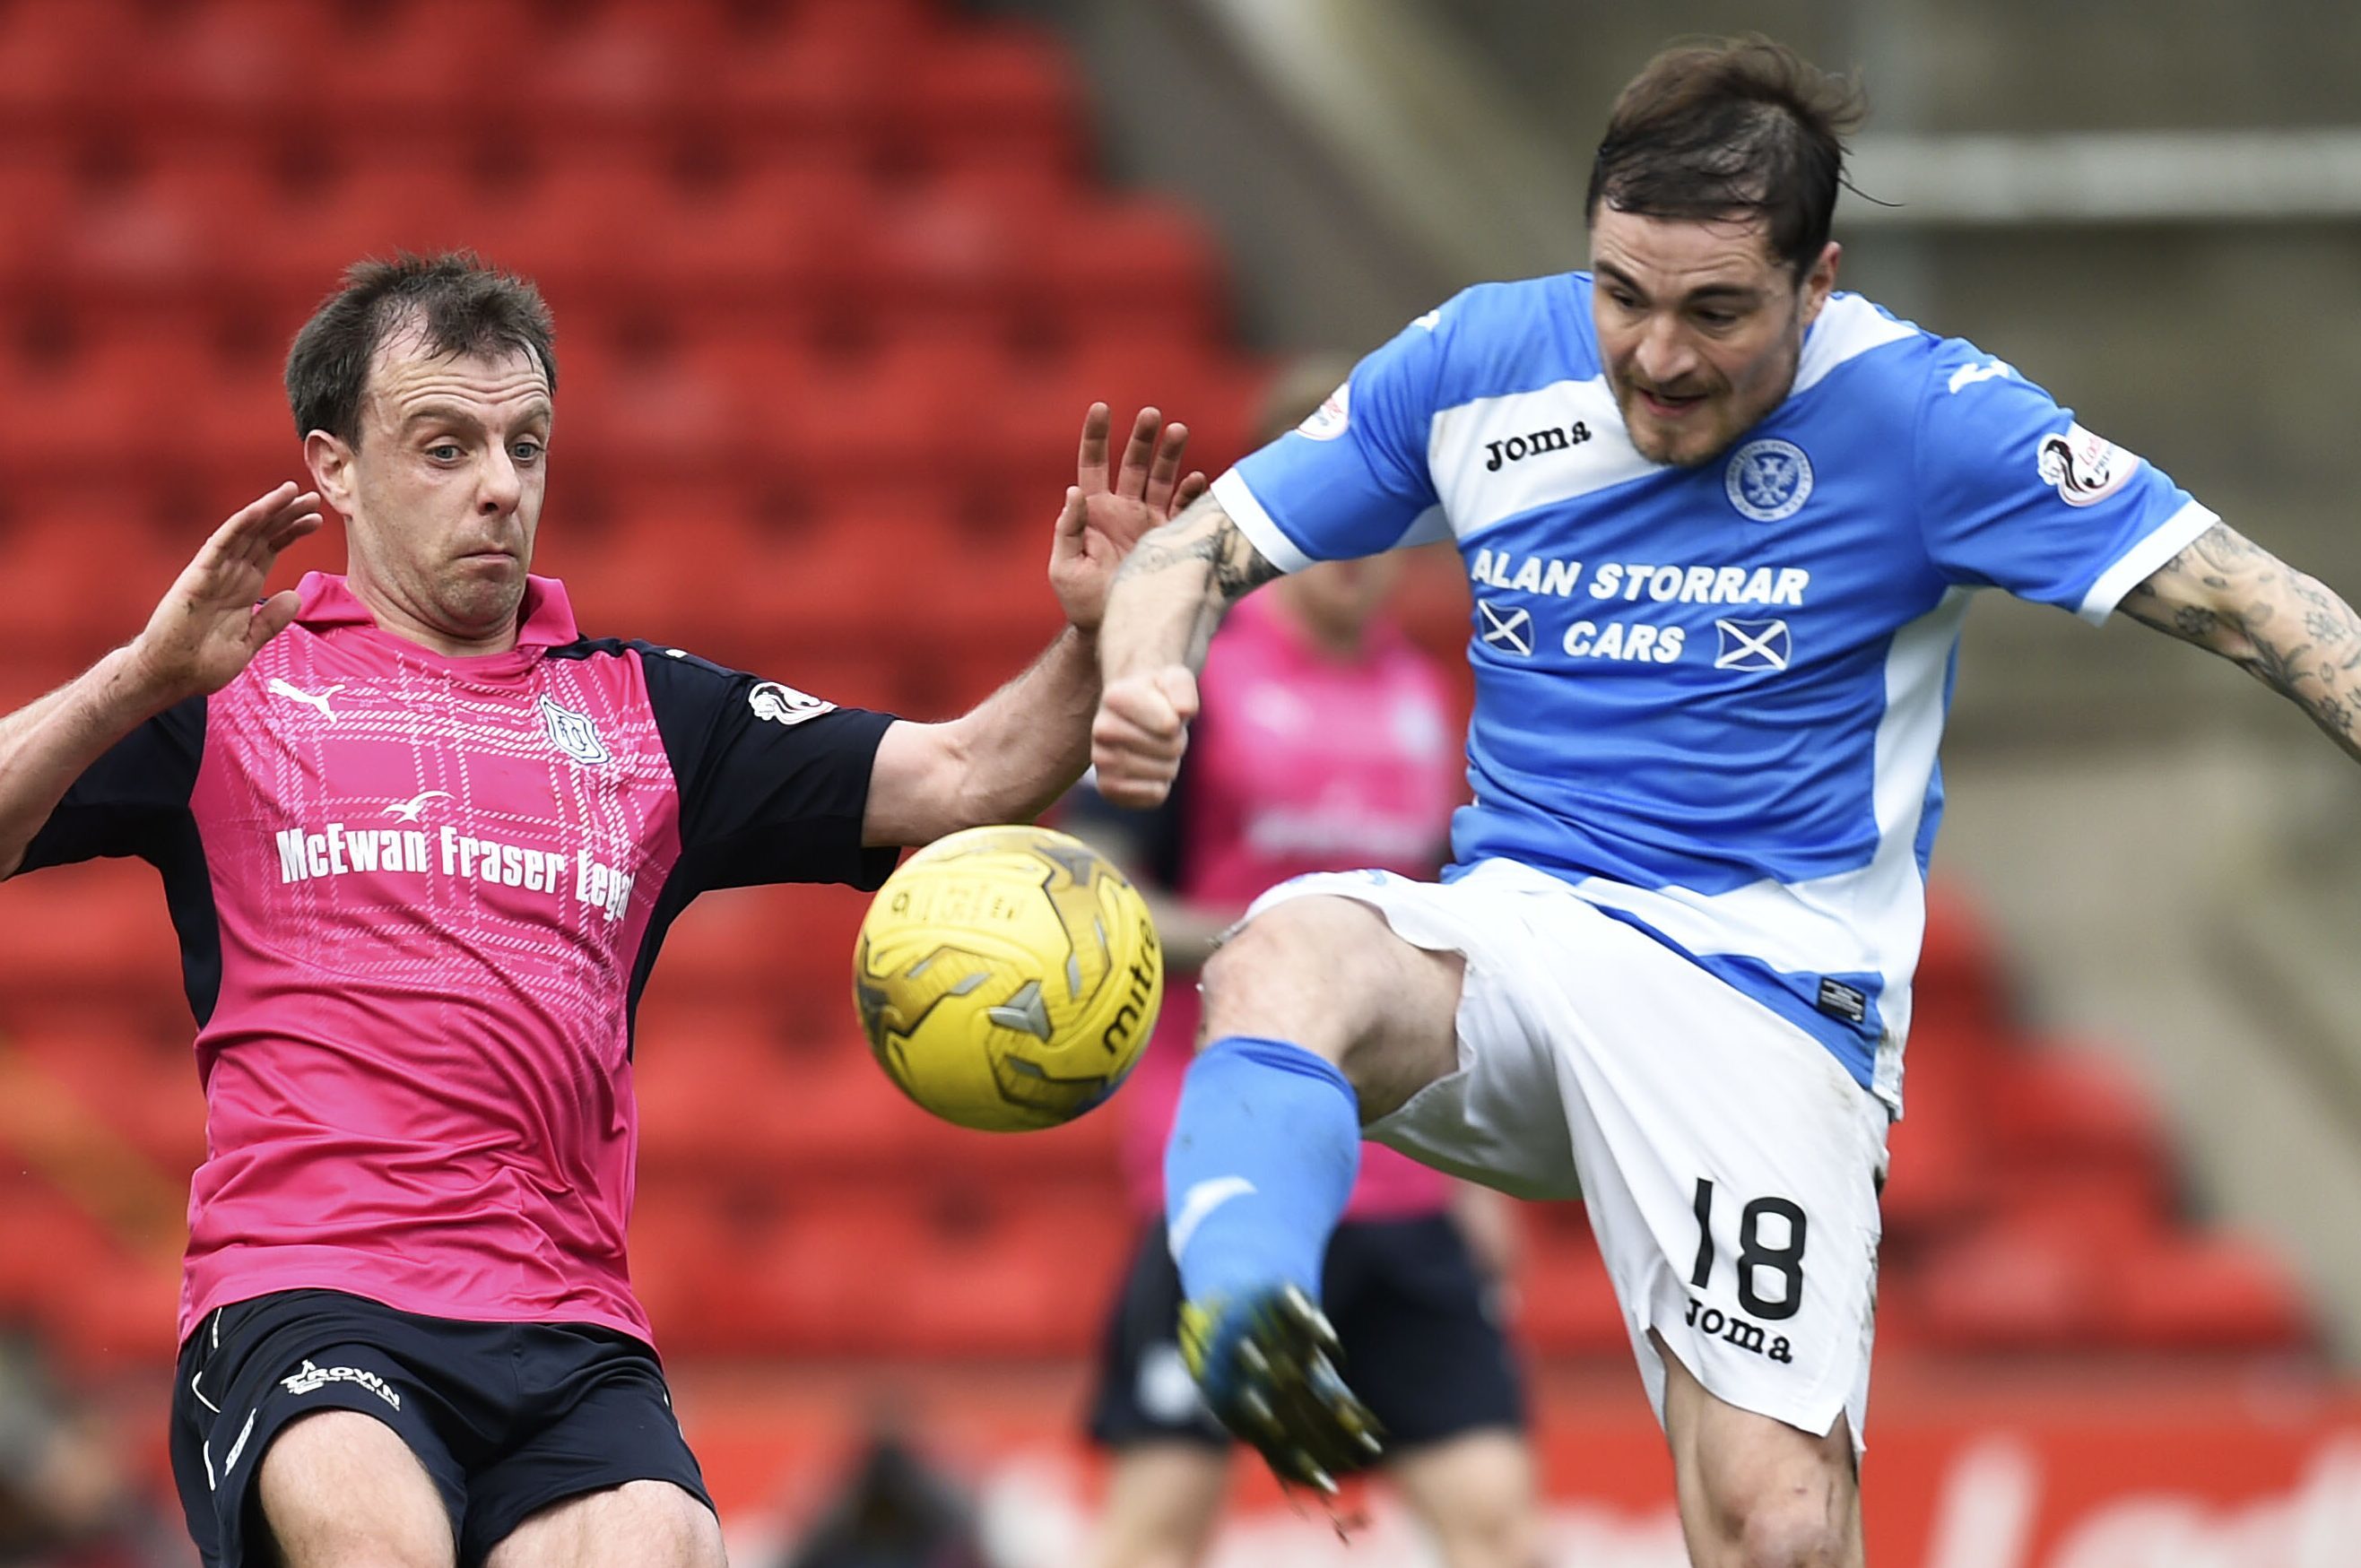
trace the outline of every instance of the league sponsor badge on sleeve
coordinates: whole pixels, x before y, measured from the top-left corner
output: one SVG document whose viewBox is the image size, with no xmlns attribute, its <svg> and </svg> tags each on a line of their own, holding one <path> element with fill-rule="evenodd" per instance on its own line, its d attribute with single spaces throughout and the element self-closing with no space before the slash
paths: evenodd
<svg viewBox="0 0 2361 1568">
<path fill-rule="evenodd" d="M 786 727 L 791 727 L 833 710 L 836 705 L 780 683 L 763 680 L 755 684 L 748 693 L 749 707 L 757 718 Z"/>
<path fill-rule="evenodd" d="M 2120 490 L 2140 466 L 2143 459 L 2075 423 L 2061 431 L 2045 435 L 2037 444 L 2037 471 L 2042 482 L 2053 488 L 2069 506 L 2091 507 Z"/>
<path fill-rule="evenodd" d="M 1349 425 L 1350 380 L 1341 384 L 1308 416 L 1297 426 L 1297 433 L 1311 440 L 1328 441 L 1342 435 Z"/>
</svg>

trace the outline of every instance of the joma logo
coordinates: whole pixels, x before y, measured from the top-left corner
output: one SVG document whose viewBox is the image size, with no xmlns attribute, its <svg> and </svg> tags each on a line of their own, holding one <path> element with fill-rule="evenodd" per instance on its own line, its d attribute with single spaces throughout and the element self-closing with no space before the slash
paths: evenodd
<svg viewBox="0 0 2361 1568">
<path fill-rule="evenodd" d="M 1497 472 L 1507 463 L 1513 463 L 1532 455 L 1567 450 L 1592 438 L 1586 422 L 1578 421 L 1565 427 L 1552 426 L 1526 434 L 1486 443 L 1489 456 L 1486 466 L 1487 472 Z"/>
<path fill-rule="evenodd" d="M 1719 1337 L 1732 1345 L 1766 1357 L 1780 1364 L 1793 1364 L 1793 1350 L 1787 1337 L 1769 1335 L 1762 1326 L 1734 1314 L 1727 1314 L 1691 1297 L 1686 1322 L 1708 1337 Z"/>
</svg>

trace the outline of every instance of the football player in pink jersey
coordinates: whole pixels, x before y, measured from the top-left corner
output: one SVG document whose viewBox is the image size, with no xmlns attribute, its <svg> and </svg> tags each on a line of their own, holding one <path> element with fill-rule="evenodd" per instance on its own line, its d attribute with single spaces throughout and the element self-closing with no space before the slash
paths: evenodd
<svg viewBox="0 0 2361 1568">
<path fill-rule="evenodd" d="M 1209 649 L 1200 685 L 1202 707 L 1180 780 L 1162 806 L 1147 814 L 1108 808 L 1087 785 L 1075 794 L 1065 823 L 1115 855 L 1148 892 L 1171 966 L 1194 970 L 1259 893 L 1297 874 L 1370 865 L 1428 876 L 1442 861 L 1451 811 L 1464 797 L 1455 714 L 1439 671 L 1384 611 L 1399 576 L 1399 556 L 1321 564 L 1240 604 Z M 1373 1144 L 1365 1147 L 1351 1203 L 1326 1252 L 1324 1300 L 1360 1390 L 1389 1434 L 1382 1468 L 1426 1527 L 1448 1568 L 1526 1568 L 1538 1560 L 1534 1486 L 1517 1362 L 1495 1315 L 1514 1227 L 1509 1201 Z M 1093 1568 L 1188 1568 L 1203 1559 L 1226 1486 L 1232 1439 L 1202 1401 L 1178 1343 L 1180 1288 L 1164 1223 L 1163 1152 L 1201 1014 L 1193 982 L 1170 985 L 1156 1034 L 1119 1102 L 1126 1181 L 1143 1221 L 1141 1240 L 1105 1329 L 1090 1433 L 1114 1453 Z M 1282 377 L 1269 399 L 1267 441 L 1312 413 L 1347 367 L 1311 362 Z"/>
<path fill-rule="evenodd" d="M 0 720 L 0 875 L 102 855 L 139 855 L 159 867 L 180 938 L 208 1113 L 208 1156 L 194 1177 L 170 1434 L 176 1479 L 204 1563 L 395 1568 L 706 1568 L 724 1561 L 719 1523 L 679 1430 L 624 1259 L 636 1138 L 631 1015 L 668 925 L 701 889 L 783 880 L 878 884 L 904 847 L 973 824 L 1030 818 L 1081 773 L 1098 689 L 1094 638 L 1112 570 L 1140 535 L 1202 486 L 1179 475 L 1184 431 L 1143 410 L 1112 474 L 1104 407 L 1086 417 L 1078 477 L 1056 520 L 1049 577 L 1070 625 L 1034 665 L 960 719 L 926 725 L 852 709 L 661 646 L 583 636 L 559 582 L 530 574 L 552 438 L 556 373 L 549 314 L 533 285 L 462 255 L 359 263 L 294 340 L 286 384 L 315 490 L 282 485 L 232 517 L 202 548 L 139 633 L 77 680 Z M 262 598 L 279 554 L 320 527 L 324 499 L 347 521 L 348 569 Z"/>
</svg>

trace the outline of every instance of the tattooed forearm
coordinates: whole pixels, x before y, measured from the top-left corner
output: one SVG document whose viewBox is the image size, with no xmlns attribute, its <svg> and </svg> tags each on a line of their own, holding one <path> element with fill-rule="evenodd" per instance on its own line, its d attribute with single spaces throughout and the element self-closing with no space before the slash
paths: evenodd
<svg viewBox="0 0 2361 1568">
<path fill-rule="evenodd" d="M 2334 592 L 2218 522 L 2127 594 L 2117 608 L 2137 620 L 2231 660 L 2258 680 L 2294 701 L 2347 752 L 2361 760 L 2361 617 Z"/>
<path fill-rule="evenodd" d="M 1203 497 L 1142 540 L 1123 565 L 1113 589 L 1102 637 L 1103 665 L 1109 674 L 1179 661 L 1201 668 L 1209 641 L 1229 607 L 1248 592 L 1280 575 L 1215 501 Z"/>
<path fill-rule="evenodd" d="M 1241 532 L 1234 521 L 1208 496 L 1144 538 L 1120 568 L 1115 593 L 1137 600 L 1148 598 L 1168 603 L 1175 591 L 1187 598 L 1183 659 L 1193 666 L 1200 665 L 1213 631 L 1231 604 L 1281 574 Z"/>
<path fill-rule="evenodd" d="M 1233 520 L 1211 498 L 1203 498 L 1142 540 L 1121 569 L 1121 577 L 1142 576 L 1195 564 L 1210 565 L 1210 585 L 1220 592 L 1224 606 L 1280 575 L 1241 532 Z"/>
</svg>

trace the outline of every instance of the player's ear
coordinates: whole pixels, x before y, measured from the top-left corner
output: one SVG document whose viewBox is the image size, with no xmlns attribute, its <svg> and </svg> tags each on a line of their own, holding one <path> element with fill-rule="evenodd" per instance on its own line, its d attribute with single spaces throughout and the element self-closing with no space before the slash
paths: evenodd
<svg viewBox="0 0 2361 1568">
<path fill-rule="evenodd" d="M 1807 327 L 1820 312 L 1833 290 L 1839 271 L 1842 247 L 1832 239 L 1825 245 L 1820 254 L 1803 279 L 1802 323 Z"/>
<path fill-rule="evenodd" d="M 305 437 L 303 450 L 306 466 L 322 498 L 336 511 L 349 518 L 353 510 L 348 504 L 353 488 L 353 449 L 350 444 L 330 432 L 315 429 Z"/>
</svg>

